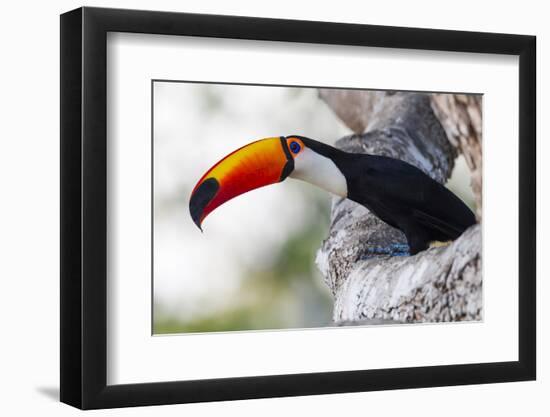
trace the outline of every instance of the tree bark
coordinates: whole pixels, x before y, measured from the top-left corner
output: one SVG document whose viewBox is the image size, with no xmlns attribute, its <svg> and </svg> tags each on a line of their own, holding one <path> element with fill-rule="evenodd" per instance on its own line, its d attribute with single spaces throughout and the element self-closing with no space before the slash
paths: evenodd
<svg viewBox="0 0 550 417">
<path fill-rule="evenodd" d="M 338 324 L 349 324 L 478 320 L 482 318 L 481 239 L 481 228 L 478 224 L 469 229 L 458 239 L 447 247 L 433 248 L 413 256 L 405 256 L 407 248 L 405 236 L 399 231 L 384 223 L 362 206 L 347 199 L 333 198 L 329 235 L 318 251 L 316 262 L 334 296 L 333 320 Z M 362 152 L 394 157 L 415 165 L 436 180 L 444 184 L 451 174 L 457 153 L 470 151 L 470 139 L 450 141 L 445 130 L 432 109 L 434 97 L 429 94 L 330 90 L 320 89 L 319 95 L 355 134 L 338 140 L 336 146 L 349 152 Z M 481 156 L 477 160 L 476 151 L 472 151 L 472 159 L 480 168 Z M 477 126 L 471 119 L 461 119 L 463 123 L 469 122 L 471 126 Z M 482 149 L 478 140 L 479 155 Z"/>
<path fill-rule="evenodd" d="M 464 155 L 467 164 L 472 174 L 471 185 L 474 193 L 476 205 L 476 215 L 479 221 L 482 215 L 482 99 L 482 95 L 446 94 L 432 94 L 431 104 L 435 114 L 441 122 L 446 132 L 448 139 L 456 149 Z"/>
</svg>

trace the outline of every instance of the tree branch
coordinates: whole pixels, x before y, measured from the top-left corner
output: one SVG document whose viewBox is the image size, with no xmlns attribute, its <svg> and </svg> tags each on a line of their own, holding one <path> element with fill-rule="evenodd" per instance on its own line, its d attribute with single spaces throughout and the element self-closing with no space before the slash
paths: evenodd
<svg viewBox="0 0 550 417">
<path fill-rule="evenodd" d="M 450 141 L 456 149 L 464 155 L 467 164 L 472 174 L 471 185 L 474 193 L 476 205 L 476 217 L 481 220 L 482 213 L 482 104 L 480 95 L 449 94 L 432 94 L 432 107 L 435 114 L 441 122 Z"/>
<path fill-rule="evenodd" d="M 329 235 L 318 252 L 316 262 L 335 298 L 333 317 L 336 323 L 348 322 L 375 323 L 391 321 L 404 322 L 444 321 L 481 319 L 482 311 L 481 255 L 481 229 L 478 225 L 471 228 L 448 247 L 430 249 L 412 257 L 403 256 L 407 241 L 402 233 L 381 221 L 364 207 L 346 199 L 335 198 L 332 205 Z M 349 152 L 363 152 L 394 157 L 415 165 L 441 183 L 445 183 L 452 171 L 457 150 L 449 141 L 443 128 L 433 112 L 430 94 L 353 91 L 320 90 L 320 95 L 342 120 L 358 134 L 343 138 L 337 142 L 337 146 Z"/>
</svg>

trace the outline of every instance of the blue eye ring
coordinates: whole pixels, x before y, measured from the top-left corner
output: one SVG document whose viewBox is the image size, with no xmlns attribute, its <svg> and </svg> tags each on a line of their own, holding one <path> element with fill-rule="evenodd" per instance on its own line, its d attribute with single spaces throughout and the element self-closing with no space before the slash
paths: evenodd
<svg viewBox="0 0 550 417">
<path fill-rule="evenodd" d="M 290 149 L 292 153 L 296 154 L 300 152 L 301 148 L 300 144 L 298 142 L 294 141 L 292 141 L 289 146 L 289 150 Z"/>
</svg>

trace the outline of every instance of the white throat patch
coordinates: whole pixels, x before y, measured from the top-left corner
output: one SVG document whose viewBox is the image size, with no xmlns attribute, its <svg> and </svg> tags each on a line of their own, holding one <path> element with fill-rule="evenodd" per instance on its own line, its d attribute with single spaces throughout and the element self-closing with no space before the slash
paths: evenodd
<svg viewBox="0 0 550 417">
<path fill-rule="evenodd" d="M 308 182 L 321 188 L 335 195 L 346 198 L 347 196 L 347 180 L 332 160 L 315 152 L 305 146 L 304 149 L 294 158 L 294 169 L 289 176 L 293 178 Z"/>
</svg>

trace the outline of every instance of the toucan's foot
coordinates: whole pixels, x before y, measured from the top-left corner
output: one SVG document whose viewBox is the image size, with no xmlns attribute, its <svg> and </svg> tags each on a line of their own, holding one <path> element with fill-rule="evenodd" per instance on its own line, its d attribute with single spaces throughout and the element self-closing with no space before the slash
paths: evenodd
<svg viewBox="0 0 550 417">
<path fill-rule="evenodd" d="M 444 247 L 449 245 L 453 242 L 450 240 L 448 241 L 443 241 L 445 242 L 439 241 L 434 241 L 430 242 L 429 247 L 431 248 Z"/>
<path fill-rule="evenodd" d="M 409 246 L 406 244 L 398 243 L 394 243 L 386 246 L 376 246 L 368 248 L 364 258 L 367 259 L 377 256 L 410 256 Z"/>
</svg>

